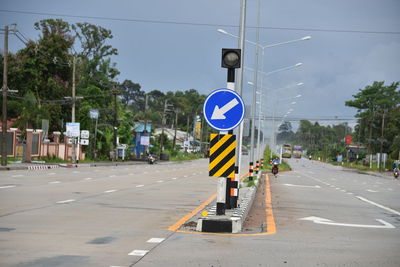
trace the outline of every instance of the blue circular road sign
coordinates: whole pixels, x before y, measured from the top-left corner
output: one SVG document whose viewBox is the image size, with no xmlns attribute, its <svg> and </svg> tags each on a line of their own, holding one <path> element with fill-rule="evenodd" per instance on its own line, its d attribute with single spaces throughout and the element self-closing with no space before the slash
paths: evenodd
<svg viewBox="0 0 400 267">
<path fill-rule="evenodd" d="M 222 88 L 214 91 L 207 97 L 204 103 L 203 108 L 203 113 L 206 120 L 209 125 L 213 128 L 220 131 L 227 131 L 231 130 L 235 128 L 240 124 L 243 119 L 245 111 L 245 106 L 243 101 L 239 94 L 232 90 L 224 88 Z"/>
</svg>

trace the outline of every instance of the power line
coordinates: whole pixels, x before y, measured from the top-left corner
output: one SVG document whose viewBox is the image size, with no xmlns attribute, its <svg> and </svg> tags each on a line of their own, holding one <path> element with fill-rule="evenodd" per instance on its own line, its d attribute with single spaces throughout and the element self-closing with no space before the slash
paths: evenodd
<svg viewBox="0 0 400 267">
<path fill-rule="evenodd" d="M 64 14 L 50 13 L 40 12 L 24 11 L 12 10 L 0 9 L 0 12 L 9 13 L 27 14 L 34 15 L 53 16 L 74 18 L 93 19 L 114 21 L 129 22 L 147 23 L 160 24 L 183 25 L 195 26 L 218 27 L 230 27 L 237 28 L 237 25 L 229 24 L 198 23 L 192 22 L 178 21 L 156 20 L 134 19 L 122 18 L 118 18 L 98 16 L 90 16 L 76 15 Z M 399 31 L 383 31 L 361 30 L 335 29 L 313 28 L 282 27 L 275 27 L 262 26 L 257 27 L 261 29 L 276 30 L 299 31 L 327 32 L 336 33 L 346 33 L 369 34 L 382 34 L 399 35 L 400 33 Z M 257 28 L 256 26 L 247 26 L 247 28 Z"/>
</svg>

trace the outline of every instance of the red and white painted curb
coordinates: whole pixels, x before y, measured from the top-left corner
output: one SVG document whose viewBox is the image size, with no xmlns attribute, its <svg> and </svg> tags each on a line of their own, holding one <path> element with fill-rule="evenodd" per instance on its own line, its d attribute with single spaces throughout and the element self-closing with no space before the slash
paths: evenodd
<svg viewBox="0 0 400 267">
<path fill-rule="evenodd" d="M 30 165 L 32 166 L 28 166 L 28 170 L 44 170 L 58 168 L 61 166 L 57 165 Z"/>
</svg>

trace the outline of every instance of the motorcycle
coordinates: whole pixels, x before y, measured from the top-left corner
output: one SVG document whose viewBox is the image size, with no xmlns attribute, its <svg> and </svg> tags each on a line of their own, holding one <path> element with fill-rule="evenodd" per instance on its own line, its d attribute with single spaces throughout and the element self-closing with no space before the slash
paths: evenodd
<svg viewBox="0 0 400 267">
<path fill-rule="evenodd" d="M 397 168 L 395 168 L 393 172 L 394 178 L 397 179 L 400 173 L 399 169 Z"/>
<path fill-rule="evenodd" d="M 154 156 L 150 154 L 148 157 L 148 163 L 152 165 L 153 164 L 157 161 L 156 160 L 155 156 Z"/>
<path fill-rule="evenodd" d="M 274 166 L 272 168 L 272 173 L 273 173 L 276 178 L 279 171 L 278 163 L 274 163 Z"/>
</svg>

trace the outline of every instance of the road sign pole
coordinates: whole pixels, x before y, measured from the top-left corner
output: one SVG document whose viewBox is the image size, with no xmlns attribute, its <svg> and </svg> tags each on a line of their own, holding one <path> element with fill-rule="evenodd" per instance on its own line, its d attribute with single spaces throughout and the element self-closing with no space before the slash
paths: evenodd
<svg viewBox="0 0 400 267">
<path fill-rule="evenodd" d="M 238 176 L 235 171 L 235 177 L 233 178 L 227 178 L 226 191 L 226 197 L 227 195 L 226 204 L 226 209 L 228 209 L 237 208 L 238 188 Z M 231 68 L 228 68 L 227 83 L 227 89 L 235 90 L 235 69 Z M 238 157 L 237 152 L 239 150 L 237 145 L 236 147 L 236 158 Z M 236 139 L 236 142 L 238 142 L 238 139 Z"/>
</svg>

